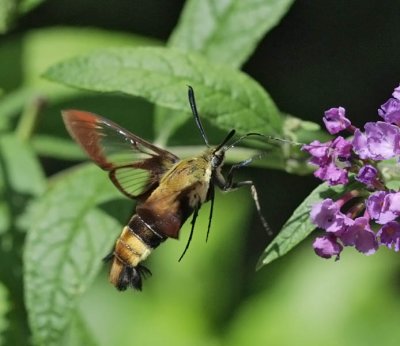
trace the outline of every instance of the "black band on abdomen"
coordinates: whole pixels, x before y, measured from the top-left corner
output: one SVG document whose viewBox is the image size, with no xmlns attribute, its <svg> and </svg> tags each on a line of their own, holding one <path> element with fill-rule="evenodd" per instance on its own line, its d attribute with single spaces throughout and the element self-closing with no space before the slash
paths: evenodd
<svg viewBox="0 0 400 346">
<path fill-rule="evenodd" d="M 144 244 L 154 249 L 159 246 L 161 242 L 165 241 L 166 237 L 164 237 L 158 233 L 154 230 L 142 220 L 139 215 L 135 214 L 130 220 L 127 226 Z"/>
</svg>

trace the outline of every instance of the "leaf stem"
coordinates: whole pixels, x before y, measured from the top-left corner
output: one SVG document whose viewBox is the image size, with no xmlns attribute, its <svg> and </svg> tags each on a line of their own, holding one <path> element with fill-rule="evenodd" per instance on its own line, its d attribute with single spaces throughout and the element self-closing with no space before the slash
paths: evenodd
<svg viewBox="0 0 400 346">
<path fill-rule="evenodd" d="M 22 113 L 16 128 L 16 133 L 17 137 L 21 139 L 22 141 L 26 142 L 30 140 L 37 126 L 39 120 L 39 116 L 46 102 L 44 98 L 41 96 L 36 95 L 27 103 Z"/>
</svg>

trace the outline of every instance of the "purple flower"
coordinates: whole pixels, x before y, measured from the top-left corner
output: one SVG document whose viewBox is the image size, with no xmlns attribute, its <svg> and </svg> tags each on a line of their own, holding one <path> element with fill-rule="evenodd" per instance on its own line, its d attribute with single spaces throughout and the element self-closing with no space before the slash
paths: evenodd
<svg viewBox="0 0 400 346">
<path fill-rule="evenodd" d="M 397 193 L 391 193 L 386 196 L 388 208 L 389 210 L 398 216 L 400 215 L 400 192 L 395 192 Z"/>
<path fill-rule="evenodd" d="M 345 246 L 354 246 L 358 251 L 363 253 L 366 255 L 370 255 L 376 252 L 378 245 L 375 234 L 371 229 L 369 225 L 369 219 L 365 217 L 359 217 L 354 220 L 353 224 L 346 228 L 342 234 L 341 233 L 340 239 Z"/>
<path fill-rule="evenodd" d="M 351 156 L 352 143 L 339 136 L 333 140 L 325 143 L 321 143 L 318 141 L 314 141 L 308 145 L 303 145 L 302 150 L 309 152 L 312 157 L 309 162 L 320 167 L 314 172 L 314 175 L 322 180 L 328 181 L 329 185 L 346 184 L 348 181 L 348 175 L 347 168 L 351 165 L 349 160 Z"/>
<path fill-rule="evenodd" d="M 339 205 L 331 199 L 326 199 L 321 202 L 316 204 L 313 206 L 310 214 L 312 222 L 320 228 L 325 230 L 331 233 L 340 234 L 344 229 L 348 223 L 350 219 L 343 214 L 340 210 Z"/>
<path fill-rule="evenodd" d="M 400 131 L 398 127 L 384 122 L 379 122 L 375 123 L 367 123 L 364 128 L 365 128 L 367 136 L 367 142 L 369 150 L 373 155 L 371 158 L 375 160 L 383 160 L 391 158 L 398 154 L 399 154 L 399 149 Z"/>
<path fill-rule="evenodd" d="M 396 87 L 398 88 L 395 88 L 392 94 L 393 97 L 388 99 L 388 101 L 383 104 L 378 111 L 378 113 L 385 121 L 389 123 L 393 123 L 397 125 L 399 125 L 400 121 L 400 86 Z"/>
<path fill-rule="evenodd" d="M 324 115 L 323 120 L 327 129 L 330 134 L 335 134 L 345 129 L 351 125 L 351 124 L 350 120 L 345 117 L 345 110 L 342 106 L 337 108 L 330 108 L 329 110 L 325 111 Z"/>
<path fill-rule="evenodd" d="M 385 121 L 389 123 L 393 123 L 399 125 L 400 121 L 400 100 L 395 98 L 390 98 L 387 102 L 382 105 L 381 106 L 379 110 L 378 108 L 378 113 Z"/>
<path fill-rule="evenodd" d="M 384 199 L 380 216 L 379 220 L 377 220 L 377 223 L 383 224 L 387 222 L 391 221 L 398 217 L 400 214 L 400 192 L 396 192 L 398 193 L 387 193 Z"/>
<path fill-rule="evenodd" d="M 396 252 L 400 251 L 400 225 L 398 222 L 392 221 L 386 224 L 378 231 L 377 236 L 380 237 L 380 243 L 386 246 L 391 249 L 393 245 Z"/>
<path fill-rule="evenodd" d="M 354 133 L 354 136 L 352 141 L 353 147 L 353 149 L 358 155 L 361 159 L 366 159 L 371 155 L 368 148 L 367 143 L 367 136 L 358 129 L 356 129 Z"/>
<path fill-rule="evenodd" d="M 383 210 L 384 200 L 387 193 L 384 191 L 377 191 L 369 196 L 365 203 L 366 204 L 366 208 L 370 217 L 378 222 L 383 224 L 394 219 L 396 215 L 381 215 L 383 214 Z"/>
<path fill-rule="evenodd" d="M 346 159 L 350 158 L 351 154 L 352 146 L 351 142 L 347 141 L 347 140 L 340 136 L 337 136 L 333 141 L 331 146 L 332 154 L 335 158 L 340 160 L 343 161 Z"/>
<path fill-rule="evenodd" d="M 392 94 L 393 98 L 400 100 L 400 84 L 399 86 L 395 88 Z"/>
<path fill-rule="evenodd" d="M 333 163 L 332 162 L 327 165 L 323 166 L 319 168 L 314 172 L 314 176 L 322 180 L 327 181 L 328 181 L 329 185 L 347 184 L 348 182 L 348 174 L 346 170 L 339 168 Z"/>
<path fill-rule="evenodd" d="M 382 191 L 377 191 L 369 196 L 369 197 L 366 201 L 366 207 L 369 215 L 373 219 L 379 224 L 384 224 L 388 222 L 393 221 L 399 214 L 399 206 L 398 193 L 395 194 L 397 196 L 391 196 L 393 194 Z"/>
<path fill-rule="evenodd" d="M 367 164 L 360 169 L 356 177 L 357 180 L 363 183 L 368 186 L 373 186 L 376 181 L 378 172 L 378 170 L 374 167 L 368 164 Z"/>
<path fill-rule="evenodd" d="M 319 142 L 318 140 L 314 140 L 314 141 L 307 145 L 304 145 L 302 148 L 303 151 L 306 151 L 313 157 L 308 161 L 312 164 L 319 166 L 327 164 L 330 161 L 329 156 L 329 146 L 331 142 L 323 143 Z"/>
<path fill-rule="evenodd" d="M 313 245 L 314 250 L 317 255 L 323 258 L 331 258 L 332 256 L 336 256 L 336 260 L 338 260 L 343 247 L 340 243 L 337 242 L 337 237 L 331 234 L 327 235 L 322 237 L 317 237 L 314 242 Z"/>
<path fill-rule="evenodd" d="M 385 160 L 394 157 L 400 153 L 400 131 L 397 126 L 383 122 L 378 122 L 374 123 L 370 122 L 365 124 L 365 134 L 357 129 L 354 134 L 354 137 L 352 142 L 354 151 L 358 154 L 361 159 Z"/>
</svg>

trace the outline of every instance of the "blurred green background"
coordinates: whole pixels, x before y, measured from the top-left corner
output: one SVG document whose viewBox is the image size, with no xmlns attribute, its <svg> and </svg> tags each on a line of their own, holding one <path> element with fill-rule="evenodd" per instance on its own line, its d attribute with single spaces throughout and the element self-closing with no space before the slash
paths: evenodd
<svg viewBox="0 0 400 346">
<path fill-rule="evenodd" d="M 118 293 L 107 281 L 107 267 L 98 277 L 92 288 L 84 295 L 79 308 L 90 333 L 99 345 L 313 345 L 398 345 L 400 314 L 399 266 L 396 254 L 383 249 L 370 258 L 345 249 L 340 262 L 326 261 L 314 256 L 310 238 L 285 257 L 255 272 L 255 264 L 269 240 L 255 215 L 248 191 L 243 190 L 227 195 L 217 194 L 214 217 L 209 242 L 204 242 L 209 206 L 203 207 L 191 248 L 181 263 L 176 262 L 184 248 L 188 233 L 187 224 L 182 231 L 182 241 L 167 241 L 148 260 L 154 276 L 145 281 L 143 293 Z M 365 121 L 377 119 L 376 109 L 386 100 L 400 79 L 399 53 L 400 1 L 304 1 L 296 1 L 279 25 L 266 36 L 243 69 L 263 85 L 282 111 L 320 123 L 324 109 L 343 105 L 356 126 L 361 126 Z M 38 95 L 49 96 L 38 129 L 39 138 L 32 143 L 41 154 L 41 161 L 47 174 L 51 175 L 70 165 L 69 161 L 54 159 L 51 151 L 56 149 L 47 147 L 45 134 L 67 138 L 59 114 L 60 109 L 70 107 L 90 110 L 109 117 L 144 138 L 152 139 L 152 106 L 144 101 L 120 96 L 107 96 L 76 92 L 38 79 L 47 66 L 61 57 L 71 56 L 99 47 L 136 44 L 140 41 L 158 44 L 166 40 L 175 26 L 184 2 L 176 1 L 97 0 L 75 1 L 47 1 L 18 20 L 11 31 L 0 38 L 0 86 L 7 101 L 0 104 L 1 112 L 13 109 L 18 113 L 21 104 L 28 105 Z M 248 169 L 241 174 L 253 179 L 258 187 L 264 214 L 273 230 L 278 231 L 296 207 L 318 183 L 313 177 L 298 177 L 283 172 Z M 7 301 L 7 292 L 0 285 L 0 316 L 13 302 Z M 181 129 L 170 142 L 193 142 L 193 136 Z M 8 328 L 5 317 L 0 319 L 0 331 Z M 3 259 L 2 268 L 13 267 Z M 192 128 L 193 124 L 188 122 L 183 129 Z M 212 137 L 212 142 L 218 142 L 219 136 Z"/>
</svg>

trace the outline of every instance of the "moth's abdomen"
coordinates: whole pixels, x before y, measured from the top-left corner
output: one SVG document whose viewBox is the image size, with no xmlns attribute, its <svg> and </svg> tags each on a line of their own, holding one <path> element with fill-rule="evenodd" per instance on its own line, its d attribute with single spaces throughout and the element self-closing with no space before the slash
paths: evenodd
<svg viewBox="0 0 400 346">
<path fill-rule="evenodd" d="M 136 214 L 132 217 L 127 226 L 125 226 L 116 242 L 112 257 L 112 263 L 109 278 L 110 282 L 119 290 L 124 290 L 130 287 L 141 290 L 142 284 L 142 277 L 151 274 L 149 270 L 140 264 L 143 261 L 147 258 L 153 249 L 157 247 L 160 243 L 166 239 L 153 230 Z"/>
</svg>

